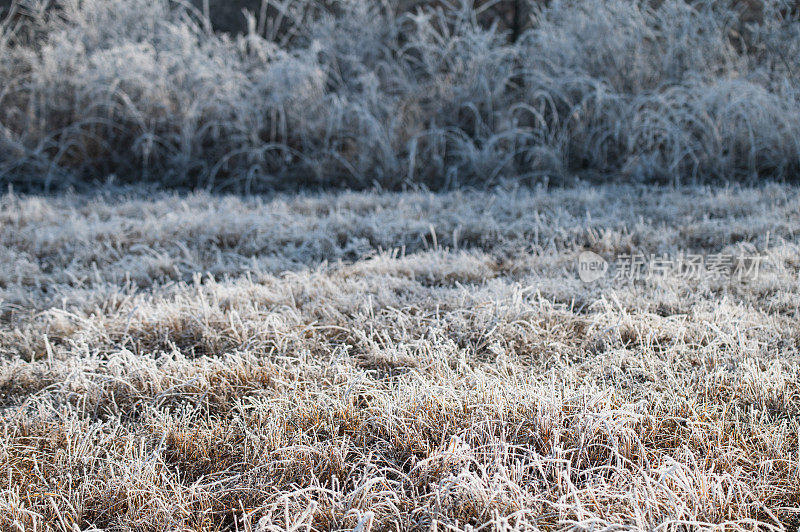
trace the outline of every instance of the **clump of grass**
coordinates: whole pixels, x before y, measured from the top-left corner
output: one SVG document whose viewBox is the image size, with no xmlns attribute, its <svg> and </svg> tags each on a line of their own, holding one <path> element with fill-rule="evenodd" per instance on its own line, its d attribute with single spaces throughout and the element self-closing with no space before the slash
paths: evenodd
<svg viewBox="0 0 800 532">
<path fill-rule="evenodd" d="M 108 179 L 193 188 L 259 190 L 310 185 L 450 188 L 465 184 L 485 186 L 508 178 L 521 181 L 564 180 L 575 173 L 640 181 L 791 179 L 800 169 L 799 86 L 792 59 L 800 50 L 797 15 L 779 0 L 765 0 L 757 18 L 742 16 L 735 2 L 553 1 L 545 6 L 520 0 L 520 12 L 531 16 L 515 29 L 486 22 L 491 5 L 449 2 L 266 1 L 265 8 L 252 16 L 246 34 L 216 34 L 201 8 L 168 0 L 60 1 L 50 10 L 44 0 L 20 2 L 18 16 L 6 18 L 0 31 L 0 158 L 0 180 L 23 187 L 48 188 L 87 184 Z"/>
</svg>

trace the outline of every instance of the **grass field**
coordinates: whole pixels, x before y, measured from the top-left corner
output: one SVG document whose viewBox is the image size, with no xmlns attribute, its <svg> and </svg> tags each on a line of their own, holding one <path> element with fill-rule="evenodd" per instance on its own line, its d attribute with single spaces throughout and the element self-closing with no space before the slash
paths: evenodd
<svg viewBox="0 0 800 532">
<path fill-rule="evenodd" d="M 796 528 L 800 495 L 798 344 L 800 189 L 784 186 L 673 189 L 607 185 L 562 189 L 506 189 L 441 193 L 339 193 L 269 198 L 135 192 L 49 197 L 5 195 L 0 198 L 0 431 L 0 526 L 5 530 L 531 530 L 574 529 L 739 530 Z M 590 284 L 579 280 L 577 256 L 590 249 L 612 262 L 628 254 L 761 256 L 759 272 L 721 277 L 682 275 L 677 271 L 625 280 L 610 274 Z"/>
<path fill-rule="evenodd" d="M 798 530 L 800 517 L 800 1 L 778 0 L 0 0 L 0 531 L 427 531 Z"/>
</svg>

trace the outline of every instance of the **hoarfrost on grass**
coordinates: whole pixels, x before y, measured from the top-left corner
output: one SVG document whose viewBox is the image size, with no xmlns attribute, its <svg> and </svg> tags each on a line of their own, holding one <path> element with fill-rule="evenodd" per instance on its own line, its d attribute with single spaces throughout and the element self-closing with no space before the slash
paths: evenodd
<svg viewBox="0 0 800 532">
<path fill-rule="evenodd" d="M 113 176 L 119 181 L 152 181 L 163 185 L 249 190 L 310 185 L 450 188 L 466 184 L 483 186 L 504 180 L 561 182 L 576 174 L 603 179 L 677 182 L 719 180 L 794 179 L 800 169 L 800 88 L 795 59 L 800 51 L 800 23 L 794 6 L 780 0 L 765 0 L 758 18 L 741 14 L 741 2 L 553 0 L 545 7 L 529 5 L 530 19 L 519 34 L 483 22 L 481 4 L 422 2 L 409 9 L 406 2 L 267 2 L 270 19 L 251 17 L 249 34 L 214 34 L 200 12 L 166 0 L 63 1 L 59 11 L 42 9 L 36 1 L 27 2 L 24 26 L 7 19 L 0 40 L 0 147 L 0 180 L 33 188 L 87 184 Z"/>
<path fill-rule="evenodd" d="M 796 188 L 774 185 L 758 188 L 583 187 L 579 189 L 432 193 L 347 193 L 265 198 L 139 193 L 52 197 L 0 196 L 0 416 L 0 527 L 12 530 L 88 528 L 124 530 L 354 530 L 361 522 L 375 530 L 518 530 L 630 529 L 779 530 L 794 526 L 800 501 L 798 351 L 800 193 Z M 623 284 L 607 277 L 589 285 L 578 280 L 576 259 L 584 248 L 600 254 L 702 252 L 762 252 L 767 259 L 757 279 L 698 279 L 672 275 Z"/>
</svg>

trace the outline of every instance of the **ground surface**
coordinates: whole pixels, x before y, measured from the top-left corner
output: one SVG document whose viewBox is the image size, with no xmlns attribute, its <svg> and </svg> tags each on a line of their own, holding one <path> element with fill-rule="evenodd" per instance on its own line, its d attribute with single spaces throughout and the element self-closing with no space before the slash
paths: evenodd
<svg viewBox="0 0 800 532">
<path fill-rule="evenodd" d="M 794 528 L 800 496 L 798 354 L 800 189 L 770 185 L 760 189 L 646 189 L 615 187 L 476 193 L 347 194 L 263 199 L 207 196 L 0 198 L 0 481 L 0 525 L 7 530 L 83 529 L 182 530 L 501 530 L 629 528 Z M 713 255 L 761 257 L 760 269 L 722 275 L 667 274 L 616 278 L 626 255 L 639 253 L 652 265 L 656 258 L 703 255 L 710 269 Z M 578 278 L 578 253 L 588 248 L 613 263 L 608 275 L 589 285 Z"/>
</svg>

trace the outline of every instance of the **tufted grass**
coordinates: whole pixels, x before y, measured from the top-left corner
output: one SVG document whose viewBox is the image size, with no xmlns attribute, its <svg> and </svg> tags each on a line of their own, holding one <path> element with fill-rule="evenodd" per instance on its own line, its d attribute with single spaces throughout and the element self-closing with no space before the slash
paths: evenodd
<svg viewBox="0 0 800 532">
<path fill-rule="evenodd" d="M 0 527 L 6 530 L 570 530 L 603 529 L 714 530 L 794 530 L 800 499 L 798 353 L 798 232 L 800 197 L 796 188 L 774 185 L 757 188 L 649 188 L 589 185 L 572 189 L 498 189 L 488 192 L 331 193 L 270 198 L 139 192 L 51 197 L 5 194 L 0 200 Z M 588 285 L 578 279 L 575 257 L 586 248 L 609 258 L 625 253 L 762 253 L 766 258 L 757 279 L 688 279 L 675 275 L 629 283 L 608 277 Z"/>
<path fill-rule="evenodd" d="M 90 189 L 99 182 L 149 182 L 169 187 L 245 192 L 313 187 L 454 189 L 466 185 L 485 188 L 507 180 L 530 184 L 572 182 L 575 175 L 596 181 L 681 183 L 793 181 L 800 170 L 800 74 L 795 67 L 800 45 L 797 6 L 785 0 L 745 1 L 554 0 L 548 3 L 518 0 L 523 17 L 513 31 L 506 21 L 509 1 L 472 3 L 466 0 L 440 2 L 271 0 L 251 16 L 245 34 L 214 34 L 212 22 L 191 4 L 164 0 L 57 0 L 26 0 L 0 27 L 0 182 L 28 190 Z"/>
</svg>

